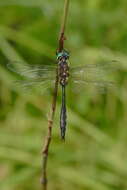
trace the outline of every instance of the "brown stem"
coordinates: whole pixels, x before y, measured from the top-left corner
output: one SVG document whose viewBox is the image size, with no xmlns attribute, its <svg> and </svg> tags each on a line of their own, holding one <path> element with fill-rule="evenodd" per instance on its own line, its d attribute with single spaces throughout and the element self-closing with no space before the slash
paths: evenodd
<svg viewBox="0 0 127 190">
<path fill-rule="evenodd" d="M 52 131 L 54 116 L 56 107 L 56 103 L 58 88 L 58 70 L 57 68 L 56 74 L 56 78 L 54 92 L 52 103 L 51 112 L 49 116 L 48 123 L 48 131 L 45 141 L 44 147 L 42 152 L 43 156 L 42 165 L 42 182 L 41 180 L 43 187 L 44 188 L 42 189 L 47 190 L 47 162 L 48 158 L 49 146 L 51 141 Z"/>
<path fill-rule="evenodd" d="M 69 0 L 65 0 L 64 9 L 64 11 L 62 23 L 60 33 L 59 41 L 59 45 L 58 52 L 61 52 L 63 50 L 64 46 L 64 40 L 66 39 L 65 36 L 65 32 L 67 20 L 68 14 L 69 4 Z"/>
<path fill-rule="evenodd" d="M 52 101 L 51 112 L 49 116 L 48 123 L 48 131 L 47 135 L 45 139 L 45 143 L 42 151 L 43 158 L 42 163 L 42 186 L 43 190 L 47 190 L 47 183 L 48 185 L 47 176 L 47 164 L 48 158 L 49 148 L 51 141 L 52 135 L 52 131 L 54 118 L 56 106 L 57 95 L 58 89 L 58 80 L 59 82 L 58 73 L 58 67 L 56 71 L 56 76 L 54 92 L 53 99 Z M 64 34 L 65 32 L 65 28 L 67 20 L 69 4 L 69 0 L 65 0 L 64 11 L 64 12 L 61 28 L 59 40 L 58 52 L 61 52 L 63 50 L 64 46 L 64 42 L 65 38 Z"/>
</svg>

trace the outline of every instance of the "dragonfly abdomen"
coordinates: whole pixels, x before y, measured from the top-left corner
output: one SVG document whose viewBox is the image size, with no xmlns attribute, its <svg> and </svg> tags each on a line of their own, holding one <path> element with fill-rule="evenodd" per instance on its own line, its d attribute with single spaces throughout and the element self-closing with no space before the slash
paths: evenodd
<svg viewBox="0 0 127 190">
<path fill-rule="evenodd" d="M 61 136 L 62 139 L 65 139 L 66 125 L 67 123 L 66 122 L 67 118 L 66 113 L 66 107 L 62 107 L 61 109 L 60 122 Z"/>
<path fill-rule="evenodd" d="M 62 87 L 62 103 L 60 117 L 60 122 L 61 136 L 62 139 L 65 139 L 66 126 L 67 122 L 65 121 L 67 121 L 66 106 L 66 97 L 65 88 L 67 87 L 63 86 Z"/>
</svg>

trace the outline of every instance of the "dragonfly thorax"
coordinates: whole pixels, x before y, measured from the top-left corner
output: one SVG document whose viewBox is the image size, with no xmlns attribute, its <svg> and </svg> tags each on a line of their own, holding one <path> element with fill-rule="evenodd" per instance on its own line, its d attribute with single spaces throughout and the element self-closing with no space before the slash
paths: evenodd
<svg viewBox="0 0 127 190">
<path fill-rule="evenodd" d="M 60 85 L 64 86 L 67 85 L 69 76 L 69 67 L 66 61 L 62 62 L 60 62 L 58 66 L 58 71 L 59 81 Z"/>
<path fill-rule="evenodd" d="M 67 85 L 69 76 L 69 68 L 68 64 L 69 54 L 67 51 L 63 50 L 62 52 L 58 53 L 57 57 L 58 61 L 58 73 L 59 81 L 60 85 L 64 86 Z"/>
</svg>

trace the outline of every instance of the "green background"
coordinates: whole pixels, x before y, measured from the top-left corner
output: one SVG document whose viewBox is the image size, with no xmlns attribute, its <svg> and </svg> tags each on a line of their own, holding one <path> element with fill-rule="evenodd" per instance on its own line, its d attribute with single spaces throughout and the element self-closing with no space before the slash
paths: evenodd
<svg viewBox="0 0 127 190">
<path fill-rule="evenodd" d="M 66 48 L 71 52 L 70 61 L 72 65 L 80 65 L 94 63 L 99 59 L 112 60 L 117 60 L 121 69 L 117 74 L 117 78 L 119 86 L 118 90 L 109 90 L 105 95 L 99 94 L 96 90 L 91 92 L 83 89 L 77 92 L 68 86 L 67 100 L 68 118 L 68 127 L 65 144 L 61 141 L 59 133 L 59 117 L 61 97 L 59 92 L 52 138 L 49 155 L 48 169 L 49 189 L 56 190 L 62 190 L 66 189 L 71 190 L 127 190 L 127 92 L 127 54 L 127 0 L 70 0 L 70 8 L 66 33 Z M 40 181 L 41 173 L 41 150 L 47 130 L 47 120 L 50 109 L 52 98 L 52 92 L 48 91 L 42 95 L 38 93 L 25 93 L 21 90 L 13 85 L 18 76 L 9 71 L 7 67 L 8 60 L 14 60 L 25 61 L 30 64 L 47 64 L 55 60 L 55 53 L 58 43 L 58 39 L 61 19 L 64 1 L 52 0 L 0 0 L 0 190 L 30 190 L 41 189 Z"/>
</svg>

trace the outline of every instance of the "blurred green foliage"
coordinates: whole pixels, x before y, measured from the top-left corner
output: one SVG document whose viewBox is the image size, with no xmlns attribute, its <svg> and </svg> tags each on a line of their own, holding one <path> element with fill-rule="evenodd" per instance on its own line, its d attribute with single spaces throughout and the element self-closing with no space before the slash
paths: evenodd
<svg viewBox="0 0 127 190">
<path fill-rule="evenodd" d="M 127 72 L 127 55 L 127 26 L 126 22 L 127 14 L 127 1 L 123 0 L 72 0 L 70 6 L 69 19 L 68 21 L 66 47 L 71 51 L 71 64 L 75 65 L 95 62 L 100 59 L 110 60 L 114 59 L 119 61 L 122 71 L 118 73 L 119 90 L 108 91 L 106 95 L 101 95 L 95 92 L 83 91 L 75 93 L 69 86 L 67 97 L 68 119 L 68 127 L 66 139 L 66 143 L 62 143 L 59 136 L 59 114 L 61 97 L 59 92 L 52 142 L 50 149 L 48 168 L 49 184 L 49 189 L 56 190 L 71 189 L 88 190 L 127 190 L 127 153 L 126 149 L 127 143 Z M 18 77 L 6 68 L 8 60 L 15 60 L 24 61 L 30 64 L 46 64 L 55 60 L 55 52 L 57 47 L 60 24 L 64 1 L 53 0 L 0 0 L 0 190 L 28 190 L 41 189 L 40 181 L 41 171 L 41 150 L 47 130 L 47 113 L 49 113 L 52 96 L 49 91 L 43 95 L 36 93 L 25 94 L 13 85 L 13 81 Z"/>
</svg>

